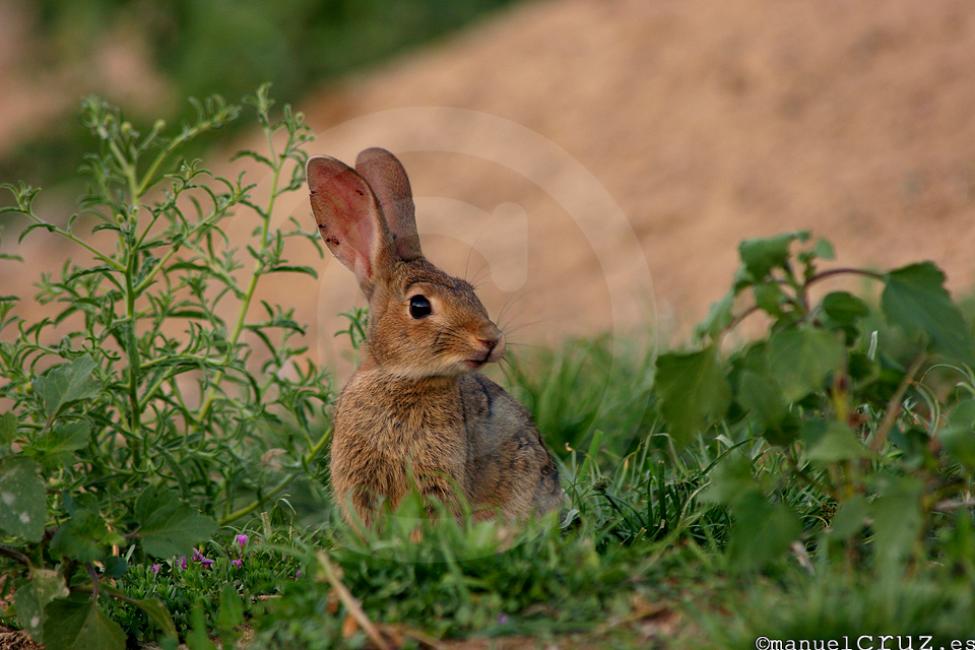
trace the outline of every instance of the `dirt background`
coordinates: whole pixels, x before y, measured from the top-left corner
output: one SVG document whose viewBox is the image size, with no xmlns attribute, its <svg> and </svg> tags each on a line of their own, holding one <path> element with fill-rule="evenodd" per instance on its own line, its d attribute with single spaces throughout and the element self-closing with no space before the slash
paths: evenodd
<svg viewBox="0 0 975 650">
<path fill-rule="evenodd" d="M 667 339 L 681 336 L 729 286 L 740 239 L 806 227 L 835 241 L 839 263 L 885 267 L 932 258 L 946 270 L 955 293 L 966 293 L 975 279 L 975 77 L 975 16 L 966 0 L 849 2 L 834 0 L 801 3 L 766 0 L 707 1 L 565 0 L 523 4 L 438 44 L 325 89 L 312 89 L 300 106 L 319 137 L 310 150 L 351 160 L 359 149 L 378 144 L 401 154 L 413 181 L 427 256 L 448 270 L 476 281 L 489 307 L 522 343 L 535 343 L 606 330 L 629 331 L 650 325 Z M 312 324 L 323 362 L 344 354 L 330 335 L 342 325 L 335 315 L 357 301 L 354 278 L 331 259 L 321 262 L 306 249 L 295 248 L 293 260 L 323 266 L 320 282 L 280 275 L 263 294 L 298 306 L 298 319 Z M 313 227 L 305 196 L 283 202 L 280 220 L 291 214 Z M 3 267 L 3 293 L 14 293 L 37 268 L 32 264 L 19 274 Z M 36 236 L 29 255 L 64 256 L 71 250 Z M 247 236 L 252 226 L 242 223 L 234 237 Z"/>
</svg>

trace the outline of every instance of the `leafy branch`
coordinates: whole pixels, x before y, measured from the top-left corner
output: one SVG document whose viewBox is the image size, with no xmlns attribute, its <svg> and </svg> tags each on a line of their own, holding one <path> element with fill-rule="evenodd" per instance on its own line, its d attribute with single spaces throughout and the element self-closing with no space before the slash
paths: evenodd
<svg viewBox="0 0 975 650">
<path fill-rule="evenodd" d="M 219 531 L 215 513 L 225 512 L 221 525 L 238 520 L 274 502 L 298 475 L 311 475 L 331 435 L 325 408 L 331 400 L 329 375 L 305 357 L 304 329 L 286 308 L 263 302 L 264 318 L 250 318 L 259 281 L 273 273 L 316 273 L 287 261 L 285 241 L 297 237 L 319 244 L 294 222 L 293 231 L 272 231 L 271 224 L 280 196 L 301 188 L 309 133 L 302 116 L 286 106 L 276 115 L 267 85 L 248 99 L 265 134 L 266 152 L 242 152 L 271 174 L 270 194 L 260 207 L 250 195 L 256 186 L 242 173 L 231 181 L 180 155 L 192 140 L 235 119 L 241 110 L 217 97 L 194 103 L 198 117 L 170 138 L 162 121 L 141 135 L 117 109 L 94 97 L 83 102 L 83 122 L 98 143 L 81 170 L 89 182 L 78 211 L 59 226 L 38 215 L 34 207 L 38 189 L 22 184 L 5 184 L 14 199 L 0 214 L 27 217 L 20 241 L 34 231 L 46 231 L 75 243 L 92 258 L 81 262 L 65 261 L 59 273 L 42 273 L 37 299 L 50 313 L 34 323 L 17 316 L 15 299 L 0 301 L 0 396 L 13 406 L 0 419 L 0 489 L 9 497 L 0 502 L 0 529 L 16 543 L 0 546 L 0 561 L 22 565 L 13 575 L 19 593 L 32 600 L 25 608 L 44 620 L 70 615 L 91 623 L 68 632 L 48 625 L 24 625 L 50 647 L 120 647 L 125 637 L 98 604 L 110 597 L 143 609 L 168 637 L 176 634 L 171 620 L 160 603 L 135 599 L 114 589 L 104 578 L 124 574 L 128 559 L 173 558 Z M 252 259 L 251 272 L 241 280 L 242 265 L 222 228 L 224 221 L 248 213 L 259 218 L 258 240 L 245 248 Z M 266 468 L 261 457 L 273 446 L 295 460 Z M 223 316 L 232 300 L 235 317 L 229 327 Z M 264 348 L 258 350 L 241 335 L 251 332 Z M 112 253 L 101 247 L 114 239 Z"/>
<path fill-rule="evenodd" d="M 975 468 L 975 400 L 972 393 L 948 392 L 921 384 L 939 380 L 924 367 L 958 369 L 966 380 L 958 387 L 967 388 L 975 365 L 975 341 L 971 327 L 944 287 L 945 275 L 931 262 L 916 263 L 886 272 L 850 267 L 819 270 L 819 262 L 834 258 L 833 246 L 802 231 L 761 239 L 745 240 L 739 247 L 741 266 L 728 293 L 716 303 L 697 330 L 697 349 L 662 354 L 657 358 L 655 388 L 670 437 L 679 445 L 714 437 L 717 424 L 764 438 L 766 444 L 752 462 L 724 461 L 725 471 L 717 471 L 707 494 L 743 522 L 776 521 L 768 557 L 785 552 L 800 533 L 795 513 L 776 500 L 774 486 L 759 480 L 758 463 L 785 462 L 790 469 L 777 480 L 782 485 L 796 478 L 818 498 L 845 504 L 873 493 L 872 506 L 857 505 L 858 524 L 871 516 L 887 522 L 887 504 L 902 500 L 920 513 L 931 513 L 931 505 L 952 497 L 965 501 L 971 479 L 959 480 L 959 473 Z M 852 293 L 837 291 L 827 293 L 817 305 L 810 304 L 809 289 L 819 283 L 843 276 L 860 276 L 882 284 L 878 311 Z M 722 338 L 752 314 L 764 313 L 772 323 L 767 333 L 726 357 L 721 352 Z M 874 543 L 878 554 L 902 559 L 924 530 L 919 525 L 896 552 L 888 551 L 879 529 Z M 919 475 L 919 483 L 876 479 L 876 467 L 883 463 L 903 464 L 898 473 Z M 918 416 L 929 423 L 927 444 L 910 446 L 905 437 L 919 435 L 912 422 Z M 733 539 L 729 550 L 741 560 L 754 550 L 742 550 Z M 747 293 L 752 299 L 749 306 L 736 314 L 734 305 Z M 943 405 L 936 393 L 948 396 Z"/>
</svg>

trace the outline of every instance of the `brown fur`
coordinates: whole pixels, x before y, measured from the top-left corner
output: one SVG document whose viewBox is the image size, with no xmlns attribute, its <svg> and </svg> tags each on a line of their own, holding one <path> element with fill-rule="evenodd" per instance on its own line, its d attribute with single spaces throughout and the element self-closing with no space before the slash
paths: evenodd
<svg viewBox="0 0 975 650">
<path fill-rule="evenodd" d="M 456 493 L 461 492 L 480 518 L 498 513 L 508 519 L 519 519 L 557 509 L 563 500 L 556 466 L 526 410 L 500 387 L 475 370 L 503 354 L 505 340 L 468 283 L 444 273 L 422 257 L 409 181 L 397 158 L 380 148 L 361 152 L 355 170 L 334 159 L 320 156 L 309 160 L 308 175 L 312 206 L 323 238 L 335 256 L 354 272 L 369 302 L 370 316 L 363 362 L 341 394 L 337 408 L 331 455 L 332 490 L 345 517 L 351 520 L 349 506 L 368 525 L 382 502 L 393 508 L 414 483 L 424 495 L 441 500 L 457 513 Z M 410 299 L 419 294 L 429 299 L 433 313 L 419 320 L 410 315 Z"/>
</svg>

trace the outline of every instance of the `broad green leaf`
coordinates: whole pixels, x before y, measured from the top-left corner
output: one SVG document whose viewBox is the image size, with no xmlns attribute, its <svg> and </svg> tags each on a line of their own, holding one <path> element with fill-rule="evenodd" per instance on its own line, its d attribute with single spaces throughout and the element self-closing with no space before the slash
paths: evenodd
<svg viewBox="0 0 975 650">
<path fill-rule="evenodd" d="M 0 445 L 8 445 L 12 442 L 16 435 L 17 423 L 17 419 L 13 413 L 5 413 L 0 418 Z"/>
<path fill-rule="evenodd" d="M 903 560 L 908 556 L 919 537 L 923 527 L 921 501 L 923 486 L 919 480 L 908 476 L 888 476 L 882 481 L 879 489 L 880 495 L 871 505 L 873 538 L 878 566 L 883 570 L 889 572 L 899 571 Z"/>
<path fill-rule="evenodd" d="M 775 427 L 782 421 L 787 412 L 788 406 L 782 396 L 780 389 L 768 378 L 751 370 L 745 370 L 740 374 L 737 400 L 745 409 L 751 413 L 766 427 Z"/>
<path fill-rule="evenodd" d="M 35 462 L 23 459 L 16 458 L 0 463 L 0 529 L 31 542 L 38 542 L 42 538 L 46 521 L 46 493 L 45 486 L 38 474 L 39 468 Z"/>
<path fill-rule="evenodd" d="M 43 628 L 45 620 L 45 608 L 53 599 L 67 597 L 68 593 L 64 579 L 56 570 L 34 568 L 31 572 L 30 581 L 16 590 L 15 601 L 18 623 L 38 643 L 43 643 Z"/>
<path fill-rule="evenodd" d="M 770 371 L 777 381 L 786 400 L 792 402 L 796 401 L 808 394 L 821 388 L 828 373 L 842 366 L 844 359 L 844 347 L 835 334 L 829 331 L 804 326 L 795 328 L 781 330 L 772 335 L 768 345 L 768 359 Z"/>
<path fill-rule="evenodd" d="M 97 395 L 100 385 L 92 375 L 97 363 L 88 355 L 84 355 L 67 364 L 56 367 L 34 381 L 34 389 L 40 397 L 44 406 L 45 414 L 50 418 L 57 414 L 63 406 L 75 401 L 92 398 Z"/>
<path fill-rule="evenodd" d="M 756 282 L 767 276 L 774 267 L 784 267 L 789 258 L 791 245 L 795 240 L 803 241 L 808 238 L 808 231 L 798 231 L 765 238 L 749 239 L 741 242 L 739 246 L 739 255 L 746 269 Z"/>
<path fill-rule="evenodd" d="M 46 465 L 63 465 L 72 463 L 75 457 L 74 452 L 87 446 L 90 434 L 90 422 L 82 420 L 57 426 L 45 436 L 35 442 L 31 447 L 39 454 Z"/>
<path fill-rule="evenodd" d="M 869 458 L 874 454 L 859 439 L 852 429 L 842 423 L 831 421 L 816 442 L 810 445 L 807 455 L 808 460 L 824 463 L 830 463 L 861 458 Z"/>
<path fill-rule="evenodd" d="M 708 336 L 715 337 L 731 324 L 733 316 L 732 311 L 734 300 L 734 294 L 729 292 L 720 300 L 711 304 L 708 314 L 702 322 L 698 324 L 695 330 L 698 337 Z"/>
<path fill-rule="evenodd" d="M 975 399 L 967 399 L 956 406 L 949 417 L 946 425 L 941 431 L 939 435 L 945 450 L 950 456 L 970 469 L 975 467 Z"/>
<path fill-rule="evenodd" d="M 220 601 L 216 621 L 217 628 L 222 631 L 232 631 L 243 623 L 243 606 L 240 598 L 233 584 L 228 583 L 223 588 L 220 595 Z"/>
<path fill-rule="evenodd" d="M 770 377 L 755 371 L 746 369 L 741 373 L 738 383 L 738 403 L 755 418 L 762 427 L 762 435 L 770 444 L 784 446 L 792 443 L 798 436 L 798 419 L 790 415 L 787 404 L 778 385 Z"/>
<path fill-rule="evenodd" d="M 128 561 L 122 556 L 109 556 L 104 561 L 104 571 L 106 576 L 113 578 L 119 578 L 125 574 L 128 569 Z"/>
<path fill-rule="evenodd" d="M 700 496 L 702 501 L 724 505 L 732 505 L 745 496 L 754 492 L 758 492 L 759 487 L 753 475 L 751 461 L 745 454 L 737 451 L 729 454 L 719 462 L 710 473 L 710 483 L 702 492 Z"/>
<path fill-rule="evenodd" d="M 857 495 L 840 504 L 830 523 L 830 535 L 838 540 L 846 540 L 864 527 L 869 510 L 869 505 L 865 497 Z"/>
<path fill-rule="evenodd" d="M 864 301 L 848 292 L 842 291 L 836 291 L 826 295 L 822 302 L 823 309 L 832 320 L 843 325 L 853 324 L 859 319 L 869 314 L 869 308 Z"/>
<path fill-rule="evenodd" d="M 812 277 L 815 273 L 815 263 L 817 259 L 822 260 L 832 260 L 835 256 L 835 251 L 830 241 L 823 239 L 818 239 L 811 248 L 799 252 L 797 256 L 804 266 L 804 274 L 806 278 Z"/>
<path fill-rule="evenodd" d="M 779 284 L 771 282 L 756 284 L 753 288 L 753 293 L 757 306 L 762 310 L 774 317 L 781 315 L 782 311 L 781 307 L 784 302 L 786 297 Z"/>
<path fill-rule="evenodd" d="M 925 429 L 917 425 L 904 428 L 895 424 L 890 430 L 888 438 L 891 443 L 903 453 L 903 460 L 905 464 L 905 468 L 917 466 L 933 456 L 931 448 L 931 437 Z"/>
<path fill-rule="evenodd" d="M 888 273 L 881 301 L 883 311 L 889 322 L 904 330 L 910 336 L 921 336 L 929 342 L 931 350 L 940 354 L 951 360 L 975 366 L 975 344 L 969 326 L 943 286 L 945 277 L 941 270 L 930 261 L 906 266 Z"/>
<path fill-rule="evenodd" d="M 791 413 L 787 413 L 785 417 L 777 424 L 773 427 L 769 427 L 764 430 L 762 435 L 771 445 L 786 446 L 791 444 L 799 438 L 801 425 L 800 419 L 795 415 Z"/>
<path fill-rule="evenodd" d="M 729 543 L 729 553 L 737 569 L 745 571 L 757 569 L 778 558 L 789 549 L 791 543 L 799 537 L 802 529 L 798 517 L 786 506 L 780 503 L 772 504 L 758 491 L 746 495 L 736 503 L 732 511 L 735 519 Z"/>
<path fill-rule="evenodd" d="M 762 428 L 761 432 L 768 442 L 774 445 L 788 445 L 798 437 L 799 419 L 790 412 L 775 378 L 770 375 L 766 342 L 750 345 L 739 359 L 740 369 L 737 381 L 737 400 L 743 409 L 750 413 Z"/>
<path fill-rule="evenodd" d="M 125 635 L 119 625 L 107 617 L 99 608 L 96 601 L 87 595 L 79 594 L 63 599 L 53 600 L 45 609 L 44 636 L 47 647 L 53 650 L 125 650 Z"/>
<path fill-rule="evenodd" d="M 767 341 L 761 340 L 746 345 L 739 354 L 735 355 L 734 359 L 736 366 L 740 367 L 742 371 L 749 370 L 765 376 L 769 374 L 769 369 L 767 359 Z"/>
<path fill-rule="evenodd" d="M 126 601 L 139 608 L 145 613 L 150 621 L 162 632 L 164 636 L 175 638 L 177 635 L 177 631 L 171 615 L 165 605 L 159 599 L 154 598 L 150 599 L 129 599 Z"/>
<path fill-rule="evenodd" d="M 691 353 L 670 353 L 661 355 L 657 361 L 656 386 L 661 402 L 661 411 L 677 444 L 687 443 L 695 433 L 702 432 L 723 416 L 729 405 L 731 390 L 725 377 L 715 347 L 711 346 L 700 351 Z"/>
<path fill-rule="evenodd" d="M 193 545 L 208 538 L 216 529 L 216 522 L 211 518 L 196 512 L 179 501 L 174 492 L 154 487 L 146 490 L 136 503 L 135 514 L 139 526 L 138 535 L 147 554 L 157 557 L 168 557 L 189 552 Z"/>
<path fill-rule="evenodd" d="M 833 260 L 835 257 L 835 250 L 831 242 L 828 240 L 820 238 L 815 243 L 812 251 L 815 255 L 817 257 L 823 260 Z"/>
<path fill-rule="evenodd" d="M 801 435 L 807 449 L 814 447 L 820 441 L 827 430 L 829 425 L 829 421 L 818 419 L 806 419 L 801 426 Z"/>
<path fill-rule="evenodd" d="M 198 602 L 192 606 L 190 617 L 191 623 L 191 628 L 185 639 L 186 644 L 189 650 L 216 650 L 216 646 L 212 643 L 207 632 L 205 619 L 202 604 Z"/>
<path fill-rule="evenodd" d="M 55 556 L 69 557 L 82 562 L 90 562 L 101 559 L 108 555 L 109 547 L 124 540 L 119 535 L 109 531 L 103 519 L 97 512 L 90 510 L 78 510 L 59 528 L 52 539 L 50 549 Z"/>
</svg>

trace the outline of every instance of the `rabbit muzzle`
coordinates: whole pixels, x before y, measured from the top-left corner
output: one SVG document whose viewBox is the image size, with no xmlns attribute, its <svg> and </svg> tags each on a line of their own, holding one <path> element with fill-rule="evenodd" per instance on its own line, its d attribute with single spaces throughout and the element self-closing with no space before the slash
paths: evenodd
<svg viewBox="0 0 975 650">
<path fill-rule="evenodd" d="M 477 352 L 472 358 L 468 359 L 467 364 L 471 369 L 477 369 L 488 363 L 498 361 L 503 357 L 506 347 L 505 339 L 503 334 L 496 327 L 492 327 L 491 331 L 487 332 L 483 332 L 476 337 L 475 341 Z"/>
</svg>

